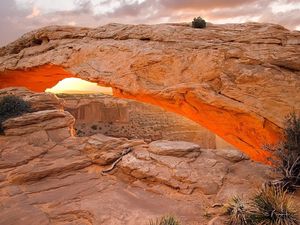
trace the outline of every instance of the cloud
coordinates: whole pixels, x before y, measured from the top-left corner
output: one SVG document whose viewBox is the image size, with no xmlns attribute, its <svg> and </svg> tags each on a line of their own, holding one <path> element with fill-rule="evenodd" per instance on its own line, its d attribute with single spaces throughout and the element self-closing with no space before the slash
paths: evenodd
<svg viewBox="0 0 300 225">
<path fill-rule="evenodd" d="M 12 1 L 0 0 L 0 29 L 1 33 L 0 40 L 0 46 L 14 40 L 15 38 L 28 31 L 22 24 L 21 20 L 22 21 L 30 12 L 26 10 L 18 10 L 17 6 L 14 1 Z"/>
<path fill-rule="evenodd" d="M 34 6 L 32 10 L 32 13 L 29 15 L 25 17 L 28 19 L 30 19 L 38 16 L 42 13 L 41 12 L 37 7 L 38 6 Z"/>
<path fill-rule="evenodd" d="M 267 13 L 263 14 L 259 21 L 262 22 L 269 21 L 267 22 L 281 24 L 289 28 L 294 29 L 300 26 L 300 9 L 296 9 L 286 12 L 272 13 L 274 12 L 268 11 Z"/>
<path fill-rule="evenodd" d="M 152 0 L 66 0 L 60 5 L 61 1 L 47 0 L 0 0 L 0 28 L 1 32 L 0 45 L 4 45 L 20 36 L 21 34 L 43 26 L 54 25 L 70 25 L 94 27 L 113 22 L 138 24 L 143 23 L 150 24 L 168 22 L 177 22 L 190 21 L 195 17 L 200 15 L 209 21 L 215 23 L 238 22 L 253 21 L 278 23 L 290 29 L 300 28 L 300 5 L 299 0 L 214 0 Z"/>
<path fill-rule="evenodd" d="M 214 0 L 216 1 L 208 0 L 184 0 L 186 1 L 178 0 L 161 0 L 162 5 L 166 7 L 167 8 L 178 9 L 182 10 L 183 9 L 204 10 L 219 8 L 224 8 L 240 6 L 246 4 L 252 3 L 258 1 L 256 0 L 225 0 L 227 1 L 221 0 Z"/>
</svg>

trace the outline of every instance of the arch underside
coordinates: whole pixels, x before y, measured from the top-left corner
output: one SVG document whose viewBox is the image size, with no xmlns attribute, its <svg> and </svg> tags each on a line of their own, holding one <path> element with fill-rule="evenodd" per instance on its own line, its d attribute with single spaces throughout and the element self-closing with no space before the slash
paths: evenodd
<svg viewBox="0 0 300 225">
<path fill-rule="evenodd" d="M 124 91 L 123 89 L 112 86 L 114 95 L 118 97 L 129 98 L 159 106 L 169 111 L 176 112 L 200 124 L 216 134 L 248 155 L 254 160 L 263 162 L 267 162 L 269 153 L 263 150 L 263 145 L 277 142 L 281 136 L 281 128 L 270 122 L 262 119 L 252 114 L 243 113 L 223 108 L 219 108 L 201 101 L 192 93 L 187 93 L 180 102 L 175 102 L 169 99 L 164 98 L 160 96 L 143 93 L 134 94 Z M 59 66 L 49 65 L 45 65 L 30 69 L 25 71 L 21 70 L 9 71 L 0 72 L 0 88 L 13 87 L 20 86 L 25 87 L 33 91 L 40 92 L 52 87 L 64 78 L 73 77 L 77 77 L 91 81 L 87 78 L 72 73 Z M 101 81 L 96 82 L 101 83 Z"/>
</svg>

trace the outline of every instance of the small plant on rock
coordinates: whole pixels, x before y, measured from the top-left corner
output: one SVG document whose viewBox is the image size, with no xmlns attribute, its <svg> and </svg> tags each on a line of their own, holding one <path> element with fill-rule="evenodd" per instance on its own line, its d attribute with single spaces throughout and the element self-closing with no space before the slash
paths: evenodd
<svg viewBox="0 0 300 225">
<path fill-rule="evenodd" d="M 251 204 L 252 211 L 250 216 L 252 224 L 263 225 L 296 225 L 300 222 L 297 218 L 296 210 L 294 209 L 292 200 L 287 196 L 285 191 L 281 188 L 277 188 L 273 186 L 266 186 L 259 191 L 254 197 Z"/>
<path fill-rule="evenodd" d="M 164 216 L 164 217 L 154 220 L 156 221 L 151 220 L 149 223 L 149 225 L 180 225 L 180 223 L 175 217 L 171 216 Z"/>
<path fill-rule="evenodd" d="M 228 220 L 227 224 L 232 225 L 245 225 L 250 224 L 249 221 L 249 212 L 246 203 L 243 202 L 240 197 L 236 196 L 235 195 L 227 205 L 225 205 L 225 214 L 229 216 L 229 220 Z"/>
<path fill-rule="evenodd" d="M 31 111 L 31 109 L 30 104 L 25 101 L 22 99 L 16 96 L 10 95 L 6 96 L 5 96 L 0 99 L 0 133 L 3 133 L 4 131 L 2 124 L 4 121 L 10 118 L 22 115 L 23 114 Z"/>
<path fill-rule="evenodd" d="M 265 185 L 264 187 L 260 189 L 248 203 L 243 202 L 239 197 L 233 197 L 231 201 L 226 206 L 226 210 L 225 214 L 229 216 L 229 219 L 227 224 L 232 225 L 295 225 L 300 224 L 295 208 L 295 206 L 291 198 L 287 196 L 287 192 L 281 188 L 272 186 Z"/>
<path fill-rule="evenodd" d="M 206 26 L 206 22 L 203 18 L 199 17 L 195 18 L 194 18 L 192 22 L 192 27 L 195 28 L 205 28 Z"/>
<path fill-rule="evenodd" d="M 274 185 L 281 187 L 285 190 L 290 191 L 294 191 L 300 187 L 300 117 L 293 113 L 288 116 L 286 123 L 286 126 L 284 130 L 284 140 L 277 145 L 273 146 L 266 146 L 265 148 L 270 151 L 273 156 L 271 159 L 275 167 L 275 170 L 281 174 L 282 178 L 271 183 Z"/>
</svg>

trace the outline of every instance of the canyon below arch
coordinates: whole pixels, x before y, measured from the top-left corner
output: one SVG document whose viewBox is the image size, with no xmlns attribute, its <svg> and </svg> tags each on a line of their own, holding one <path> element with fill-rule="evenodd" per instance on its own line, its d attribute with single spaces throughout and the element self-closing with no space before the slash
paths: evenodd
<svg viewBox="0 0 300 225">
<path fill-rule="evenodd" d="M 103 85 L 112 87 L 115 96 L 135 99 L 141 101 L 154 104 L 183 115 L 195 121 L 218 135 L 250 156 L 254 160 L 265 161 L 268 154 L 263 149 L 263 145 L 276 143 L 280 139 L 286 116 L 293 111 L 299 112 L 300 92 L 300 35 L 298 31 L 290 31 L 278 25 L 253 23 L 244 24 L 211 25 L 204 29 L 194 29 L 185 24 L 135 25 L 109 24 L 95 29 L 53 26 L 40 29 L 26 34 L 14 42 L 0 49 L 0 88 L 11 86 L 24 86 L 34 91 L 42 91 L 53 86 L 65 77 L 77 77 Z"/>
</svg>

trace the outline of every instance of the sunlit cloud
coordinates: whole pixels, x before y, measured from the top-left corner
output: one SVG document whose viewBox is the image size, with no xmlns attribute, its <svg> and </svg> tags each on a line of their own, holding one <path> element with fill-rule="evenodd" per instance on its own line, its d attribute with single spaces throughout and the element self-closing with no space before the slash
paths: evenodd
<svg viewBox="0 0 300 225">
<path fill-rule="evenodd" d="M 76 6 L 75 1 L 71 0 L 15 0 L 17 4 L 18 7 L 22 9 L 27 8 L 31 8 L 33 5 L 40 9 L 44 12 L 47 13 L 51 12 L 68 10 L 72 10 L 76 9 Z"/>
<path fill-rule="evenodd" d="M 38 6 L 33 6 L 32 13 L 30 15 L 26 16 L 27 19 L 31 19 L 40 15 L 41 11 L 36 7 Z"/>
<path fill-rule="evenodd" d="M 292 1 L 293 2 L 288 2 L 284 0 L 280 0 L 282 1 L 275 1 L 270 4 L 270 6 L 272 10 L 273 13 L 283 13 L 295 10 L 300 10 L 300 2 L 296 2 Z"/>
</svg>

